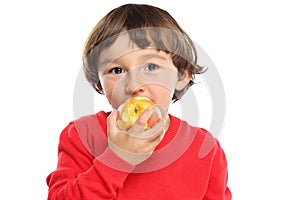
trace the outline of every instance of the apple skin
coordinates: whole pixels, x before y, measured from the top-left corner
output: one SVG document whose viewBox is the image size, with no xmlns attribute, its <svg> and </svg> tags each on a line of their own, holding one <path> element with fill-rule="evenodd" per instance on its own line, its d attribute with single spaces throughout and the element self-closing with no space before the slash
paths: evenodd
<svg viewBox="0 0 300 200">
<path fill-rule="evenodd" d="M 132 97 L 125 102 L 120 108 L 119 113 L 120 111 L 120 118 L 121 119 L 117 120 L 117 125 L 119 129 L 125 131 L 129 129 L 135 122 L 144 111 L 149 108 L 152 108 L 155 104 L 153 101 L 145 97 L 139 96 L 135 96 L 137 97 Z M 147 122 L 144 127 L 144 131 L 154 126 L 155 123 L 159 120 L 156 112 L 154 108 L 152 114 L 152 115 Z"/>
</svg>

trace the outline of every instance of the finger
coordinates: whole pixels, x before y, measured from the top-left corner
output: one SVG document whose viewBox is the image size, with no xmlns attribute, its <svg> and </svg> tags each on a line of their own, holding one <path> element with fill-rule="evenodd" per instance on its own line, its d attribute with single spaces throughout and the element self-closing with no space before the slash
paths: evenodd
<svg viewBox="0 0 300 200">
<path fill-rule="evenodd" d="M 164 125 L 164 121 L 163 120 L 159 120 L 152 128 L 147 130 L 140 134 L 140 137 L 143 138 L 150 139 L 154 138 L 162 132 L 163 132 Z"/>
<path fill-rule="evenodd" d="M 162 141 L 164 134 L 164 132 L 160 132 L 157 136 L 156 134 L 156 137 L 153 138 L 148 141 L 148 151 L 154 151 L 157 146 Z"/>
<path fill-rule="evenodd" d="M 119 130 L 116 123 L 117 117 L 117 110 L 113 109 L 113 110 L 109 116 L 107 118 L 107 122 L 108 132 L 109 134 L 116 133 L 118 130 L 119 132 Z"/>
<path fill-rule="evenodd" d="M 145 132 L 144 131 L 144 126 L 137 125 L 136 123 L 132 125 L 132 126 L 126 133 L 134 137 L 139 138 L 140 138 L 141 133 Z"/>
<path fill-rule="evenodd" d="M 158 115 L 159 118 L 162 119 L 166 119 L 167 118 L 167 114 L 165 110 L 161 105 L 157 104 L 153 106 L 153 108 Z"/>
<path fill-rule="evenodd" d="M 160 120 L 161 120 L 161 119 L 166 121 L 167 117 L 168 119 L 168 115 L 167 115 L 165 110 L 162 106 L 158 105 L 156 105 L 152 107 L 152 109 L 153 113 L 148 121 L 148 127 L 151 128 Z"/>
<path fill-rule="evenodd" d="M 151 108 L 149 108 L 145 110 L 139 117 L 136 121 L 135 123 L 136 125 L 144 127 L 147 122 L 151 116 L 152 114 L 153 113 Z"/>
<path fill-rule="evenodd" d="M 161 141 L 162 137 L 163 139 L 164 134 L 163 130 L 161 131 L 157 134 L 153 135 L 153 137 L 151 137 L 147 138 L 149 142 L 153 143 L 153 142 L 157 141 Z"/>
<path fill-rule="evenodd" d="M 162 140 L 164 136 L 165 132 L 161 132 L 161 133 L 156 136 L 158 137 L 153 138 L 151 141 L 152 144 L 156 147 Z"/>
<path fill-rule="evenodd" d="M 129 134 L 134 137 L 137 137 L 143 139 L 147 139 L 152 140 L 162 133 L 166 123 L 167 115 L 166 111 L 163 107 L 159 105 L 156 105 L 144 111 L 141 115 L 129 130 L 128 130 L 127 134 Z M 146 130 L 145 129 L 145 125 L 155 112 L 158 118 L 156 119 L 155 123 L 151 125 L 150 129 Z"/>
<path fill-rule="evenodd" d="M 151 117 L 152 113 L 151 109 L 146 109 L 140 116 L 128 131 L 127 134 L 129 134 L 135 137 L 139 137 L 142 132 L 143 134 L 145 127 L 145 125 L 150 117 Z"/>
</svg>

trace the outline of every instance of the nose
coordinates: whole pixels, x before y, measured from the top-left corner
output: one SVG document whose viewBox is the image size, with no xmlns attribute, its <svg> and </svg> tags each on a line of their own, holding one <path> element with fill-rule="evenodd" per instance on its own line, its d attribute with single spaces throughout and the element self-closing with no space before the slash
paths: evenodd
<svg viewBox="0 0 300 200">
<path fill-rule="evenodd" d="M 135 72 L 137 71 L 132 70 L 134 71 L 130 71 L 126 74 L 125 81 L 125 92 L 130 95 L 136 95 L 144 92 L 145 90 L 145 84 L 143 79 L 136 73 Z"/>
</svg>

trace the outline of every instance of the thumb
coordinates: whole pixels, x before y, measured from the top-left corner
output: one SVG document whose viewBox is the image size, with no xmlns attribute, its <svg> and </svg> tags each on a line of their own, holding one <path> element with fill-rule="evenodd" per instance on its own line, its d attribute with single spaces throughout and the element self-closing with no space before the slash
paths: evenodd
<svg viewBox="0 0 300 200">
<path fill-rule="evenodd" d="M 118 113 L 116 109 L 113 109 L 111 113 L 107 118 L 107 121 L 108 133 L 113 133 L 117 131 L 118 129 L 116 125 L 116 122 Z"/>
</svg>

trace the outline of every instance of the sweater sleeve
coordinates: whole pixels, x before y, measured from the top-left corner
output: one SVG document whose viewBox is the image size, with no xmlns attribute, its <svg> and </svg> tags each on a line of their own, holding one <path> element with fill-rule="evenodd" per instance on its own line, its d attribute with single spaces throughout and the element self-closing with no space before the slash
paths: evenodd
<svg viewBox="0 0 300 200">
<path fill-rule="evenodd" d="M 228 177 L 227 163 L 226 158 L 224 152 L 220 146 L 219 142 L 216 142 L 213 152 L 214 152 L 214 156 L 211 171 L 208 187 L 205 195 L 204 200 L 230 200 L 232 199 L 232 195 L 227 185 Z"/>
<path fill-rule="evenodd" d="M 46 180 L 49 187 L 48 195 L 48 199 L 55 200 L 53 199 L 64 200 L 70 199 L 74 200 L 78 199 L 82 200 L 89 199 L 116 199 L 118 195 L 118 191 L 123 187 L 123 184 L 130 172 L 134 167 L 122 160 L 108 148 L 105 149 L 103 153 L 95 158 L 89 153 L 81 141 L 75 128 L 74 124 L 70 123 L 62 132 L 60 138 L 58 150 L 58 162 L 57 169 L 48 176 Z M 115 163 L 120 163 L 128 169 L 127 171 L 120 171 L 102 163 L 101 160 L 110 160 Z"/>
</svg>

